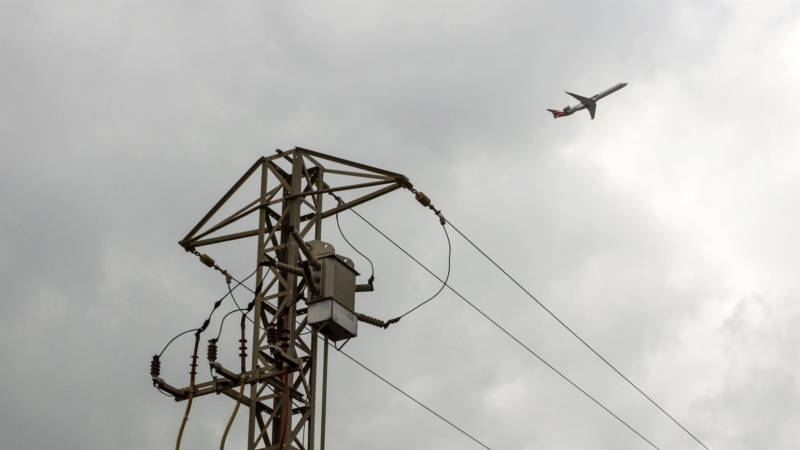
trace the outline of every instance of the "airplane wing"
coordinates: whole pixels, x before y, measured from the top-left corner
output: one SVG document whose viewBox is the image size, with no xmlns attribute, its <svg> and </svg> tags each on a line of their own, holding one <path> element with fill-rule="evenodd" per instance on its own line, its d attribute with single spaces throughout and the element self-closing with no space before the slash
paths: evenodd
<svg viewBox="0 0 800 450">
<path fill-rule="evenodd" d="M 588 104 L 595 103 L 595 101 L 589 98 L 583 97 L 569 92 L 565 92 L 569 95 L 573 97 L 579 101 L 583 104 L 588 106 Z"/>
<path fill-rule="evenodd" d="M 573 97 L 583 104 L 589 111 L 592 120 L 594 119 L 596 108 L 596 101 L 589 98 L 583 97 L 569 92 L 565 92 L 569 95 Z"/>
<path fill-rule="evenodd" d="M 595 116 L 596 106 L 595 102 L 590 104 L 587 104 L 586 106 L 590 114 L 591 118 L 591 120 L 593 120 Z"/>
</svg>

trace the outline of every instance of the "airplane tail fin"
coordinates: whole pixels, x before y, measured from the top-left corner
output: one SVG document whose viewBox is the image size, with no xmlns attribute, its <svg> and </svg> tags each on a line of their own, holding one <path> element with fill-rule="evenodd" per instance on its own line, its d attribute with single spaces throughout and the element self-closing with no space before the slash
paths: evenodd
<svg viewBox="0 0 800 450">
<path fill-rule="evenodd" d="M 550 112 L 553 114 L 553 118 L 556 119 L 564 114 L 560 111 L 552 109 L 548 109 L 546 110 Z"/>
</svg>

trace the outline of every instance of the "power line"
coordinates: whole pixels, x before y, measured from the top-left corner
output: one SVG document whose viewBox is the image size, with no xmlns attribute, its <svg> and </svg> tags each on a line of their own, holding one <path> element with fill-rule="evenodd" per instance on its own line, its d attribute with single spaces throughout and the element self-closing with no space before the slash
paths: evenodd
<svg viewBox="0 0 800 450">
<path fill-rule="evenodd" d="M 224 316 L 223 317 L 221 321 L 218 336 L 215 338 L 218 340 L 220 339 L 225 320 L 226 320 L 228 316 L 237 312 L 242 312 L 244 313 L 248 310 L 240 308 L 239 308 L 233 310 L 229 312 Z"/>
<path fill-rule="evenodd" d="M 337 349 L 337 351 L 385 383 L 393 388 L 431 413 L 480 445 L 488 450 L 492 449 L 471 435 L 425 405 L 384 378 L 358 361 L 342 350 Z M 328 344 L 335 348 L 332 344 Z"/>
<path fill-rule="evenodd" d="M 371 277 L 374 281 L 374 266 L 370 258 L 369 258 L 357 249 L 347 238 L 343 232 L 339 220 L 339 215 L 337 214 L 335 215 L 337 227 L 339 230 L 342 237 L 345 241 L 353 250 L 364 258 L 368 261 L 371 267 Z"/>
<path fill-rule="evenodd" d="M 391 319 L 387 323 L 395 323 L 406 316 L 413 312 L 434 299 L 442 292 L 447 285 L 450 276 L 451 270 L 451 265 L 452 247 L 450 239 L 446 229 L 446 227 L 442 227 L 448 242 L 448 260 L 447 273 L 445 279 L 442 283 L 441 287 L 434 295 L 408 311 L 395 319 Z"/>
<path fill-rule="evenodd" d="M 579 336 L 568 326 L 527 290 L 508 273 L 457 228 L 448 220 L 447 223 L 489 261 L 549 314 L 559 323 L 598 357 L 655 406 L 702 446 L 708 450 L 708 447 L 704 444 L 666 411 L 624 375 L 613 365 L 602 356 L 591 346 Z"/>
<path fill-rule="evenodd" d="M 650 441 L 593 397 L 542 358 L 487 315 L 481 310 L 450 286 L 445 284 L 451 291 L 507 335 L 527 351 L 534 356 L 581 392 L 641 438 L 654 448 L 660 450 L 657 446 Z M 380 234 L 404 253 L 435 278 L 444 283 L 440 278 L 379 229 L 353 209 L 350 209 L 357 215 Z"/>
<path fill-rule="evenodd" d="M 181 336 L 194 331 L 198 331 L 200 329 L 198 328 L 193 328 L 180 333 L 174 337 L 169 341 L 158 355 L 159 359 L 160 358 L 169 346 L 173 342 L 178 338 Z"/>
<path fill-rule="evenodd" d="M 228 286 L 228 294 L 226 294 L 216 302 L 215 302 L 213 307 L 206 322 L 209 322 L 213 314 L 227 296 L 231 295 L 238 309 L 239 305 L 233 297 L 233 293 L 229 283 Z M 178 334 L 169 341 L 158 356 L 161 357 L 168 347 L 179 337 L 190 332 L 201 330 L 201 328 L 193 328 Z M 236 280 L 235 278 L 231 277 L 232 280 L 238 283 L 232 288 L 235 289 L 239 287 L 243 287 L 253 293 L 251 289 L 243 284 L 256 273 L 257 269 L 241 281 Z"/>
</svg>

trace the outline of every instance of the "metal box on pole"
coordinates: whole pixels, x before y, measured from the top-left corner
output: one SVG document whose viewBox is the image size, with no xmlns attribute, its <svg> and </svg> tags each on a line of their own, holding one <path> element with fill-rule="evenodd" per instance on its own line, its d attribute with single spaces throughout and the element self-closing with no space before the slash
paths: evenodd
<svg viewBox="0 0 800 450">
<path fill-rule="evenodd" d="M 318 269 L 314 271 L 314 277 L 318 279 L 320 289 L 318 294 L 312 296 L 308 303 L 308 323 L 313 326 L 321 333 L 328 336 L 332 341 L 337 341 L 356 337 L 358 320 L 354 313 L 355 307 L 356 277 L 359 273 L 355 270 L 352 260 L 333 253 L 332 246 L 328 245 L 331 250 L 323 255 L 317 256 L 319 263 Z M 312 241 L 309 244 L 313 250 L 320 245 Z"/>
</svg>

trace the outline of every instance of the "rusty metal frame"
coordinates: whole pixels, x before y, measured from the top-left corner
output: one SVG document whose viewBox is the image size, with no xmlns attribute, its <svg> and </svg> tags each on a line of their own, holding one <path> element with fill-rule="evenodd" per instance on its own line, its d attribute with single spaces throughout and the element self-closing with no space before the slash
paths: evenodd
<svg viewBox="0 0 800 450">
<path fill-rule="evenodd" d="M 306 308 L 298 308 L 299 303 L 304 300 L 305 282 L 300 276 L 263 265 L 270 258 L 296 268 L 301 260 L 301 252 L 287 230 L 294 228 L 304 238 L 314 229 L 314 239 L 321 239 L 324 219 L 408 185 L 403 175 L 295 146 L 293 150 L 258 159 L 184 238 L 180 243 L 186 250 L 256 237 L 256 292 L 254 304 L 249 370 L 241 374 L 232 372 L 218 364 L 213 367 L 220 378 L 194 385 L 194 398 L 214 393 L 223 394 L 248 407 L 248 450 L 315 450 L 317 439 L 324 450 L 327 390 L 327 337 L 320 366 L 318 358 L 318 331 L 307 325 Z M 279 362 L 272 356 L 266 336 L 266 326 L 277 326 L 288 331 L 288 356 L 299 363 L 279 370 Z M 257 198 L 214 224 L 206 226 L 228 203 L 247 181 L 255 177 L 260 177 Z M 180 401 L 188 399 L 189 388 L 178 389 L 159 380 L 160 388 Z M 229 226 L 257 216 L 257 227 L 246 231 L 224 233 Z M 373 181 L 330 186 L 324 180 L 325 174 L 336 175 L 336 180 L 369 179 Z M 368 190 L 379 187 L 352 200 L 340 202 L 336 193 Z M 236 390 L 242 381 L 250 386 L 248 395 L 239 396 Z M 289 405 L 290 415 L 282 417 L 287 396 L 299 406 Z M 337 197 L 328 210 L 324 208 L 325 193 Z M 308 437 L 305 447 L 297 438 L 308 425 Z M 317 393 L 318 373 L 322 369 L 321 393 Z M 342 166 L 347 170 L 324 167 L 321 162 Z M 276 448 L 282 432 L 285 436 L 283 449 Z M 288 384 L 284 385 L 282 378 L 284 370 L 288 371 Z M 301 214 L 303 206 L 310 208 L 311 213 Z M 311 334 L 301 336 L 302 331 L 311 329 Z M 280 213 L 270 207 L 279 204 Z"/>
</svg>

